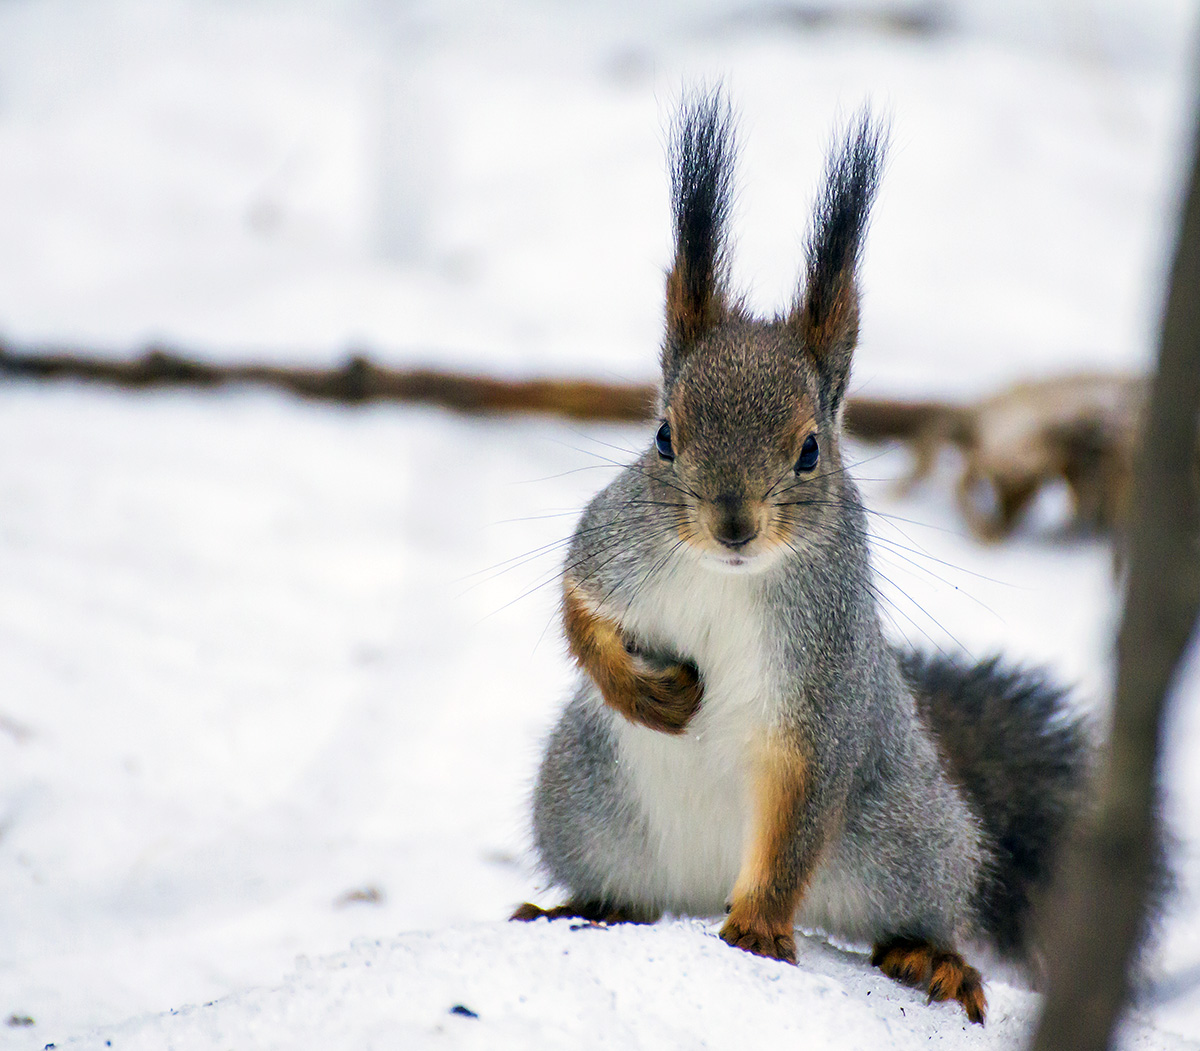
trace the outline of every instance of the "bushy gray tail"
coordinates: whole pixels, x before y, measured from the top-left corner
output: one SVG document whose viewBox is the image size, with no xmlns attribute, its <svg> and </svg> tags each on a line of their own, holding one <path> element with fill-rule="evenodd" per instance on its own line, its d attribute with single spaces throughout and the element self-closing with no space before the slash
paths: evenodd
<svg viewBox="0 0 1200 1051">
<path fill-rule="evenodd" d="M 1086 723 L 1067 703 L 1066 691 L 1052 684 L 1044 673 L 1006 668 L 995 658 L 971 665 L 951 658 L 901 652 L 901 668 L 915 694 L 920 715 L 933 732 L 955 778 L 964 789 L 994 851 L 994 863 L 978 886 L 976 904 L 981 925 L 1004 956 L 1028 961 L 1032 946 L 1032 906 L 1049 885 L 1058 854 L 1084 809 L 1093 757 L 1093 742 Z"/>
</svg>

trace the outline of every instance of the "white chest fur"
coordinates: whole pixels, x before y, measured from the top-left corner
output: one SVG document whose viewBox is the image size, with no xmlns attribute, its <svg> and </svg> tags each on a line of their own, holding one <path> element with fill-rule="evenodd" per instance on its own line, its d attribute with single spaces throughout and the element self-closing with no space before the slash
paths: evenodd
<svg viewBox="0 0 1200 1051">
<path fill-rule="evenodd" d="M 676 737 L 653 731 L 617 718 L 620 759 L 649 825 L 649 857 L 638 877 L 657 904 L 671 911 L 713 915 L 722 911 L 740 868 L 748 816 L 748 757 L 755 738 L 777 718 L 780 688 L 771 627 L 763 613 L 760 576 L 714 571 L 688 560 L 644 589 L 624 619 L 626 628 L 654 647 L 690 657 L 700 669 L 704 685 L 702 707 L 685 734 Z"/>
</svg>

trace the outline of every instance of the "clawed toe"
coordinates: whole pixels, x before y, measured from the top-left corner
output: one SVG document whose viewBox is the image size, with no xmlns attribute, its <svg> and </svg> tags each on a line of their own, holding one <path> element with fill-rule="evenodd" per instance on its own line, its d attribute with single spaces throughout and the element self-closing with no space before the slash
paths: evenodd
<svg viewBox="0 0 1200 1051">
<path fill-rule="evenodd" d="M 558 906 L 550 909 L 545 909 L 532 903 L 526 902 L 517 908 L 509 918 L 511 921 L 528 922 L 543 918 L 550 920 L 562 918 L 577 917 L 581 915 L 569 905 Z"/>
<path fill-rule="evenodd" d="M 569 918 L 582 919 L 592 924 L 614 925 L 627 923 L 638 924 L 654 923 L 658 916 L 646 910 L 629 907 L 614 906 L 604 903 L 571 901 L 562 905 L 547 909 L 528 902 L 521 905 L 510 915 L 510 921 L 527 922 L 544 918 L 550 920 Z"/>
<path fill-rule="evenodd" d="M 956 952 L 938 949 L 926 942 L 910 939 L 894 939 L 876 945 L 870 961 L 891 978 L 904 984 L 927 990 L 929 1003 L 954 1000 L 961 1004 L 971 1022 L 980 1024 L 984 1022 L 987 1006 L 980 974 Z"/>
<path fill-rule="evenodd" d="M 789 931 L 774 930 L 765 926 L 747 926 L 727 921 L 720 932 L 720 937 L 730 945 L 759 956 L 794 964 L 796 960 L 796 946 L 793 934 Z"/>
</svg>

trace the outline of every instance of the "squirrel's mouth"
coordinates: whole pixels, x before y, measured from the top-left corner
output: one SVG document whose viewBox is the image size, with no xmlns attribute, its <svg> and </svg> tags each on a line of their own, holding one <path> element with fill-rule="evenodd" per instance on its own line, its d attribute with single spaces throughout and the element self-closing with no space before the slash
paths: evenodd
<svg viewBox="0 0 1200 1051">
<path fill-rule="evenodd" d="M 760 501 L 738 501 L 721 499 L 704 502 L 676 522 L 680 537 L 706 567 L 737 574 L 756 573 L 777 563 L 784 548 L 767 507 Z"/>
<path fill-rule="evenodd" d="M 736 547 L 711 540 L 701 547 L 701 556 L 705 564 L 720 571 L 740 574 L 747 573 L 757 573 L 770 567 L 778 561 L 779 546 L 771 543 L 764 537 L 760 535 Z"/>
<path fill-rule="evenodd" d="M 727 567 L 734 569 L 738 569 L 751 566 L 754 561 L 754 557 L 734 554 L 716 556 L 718 562 Z"/>
</svg>

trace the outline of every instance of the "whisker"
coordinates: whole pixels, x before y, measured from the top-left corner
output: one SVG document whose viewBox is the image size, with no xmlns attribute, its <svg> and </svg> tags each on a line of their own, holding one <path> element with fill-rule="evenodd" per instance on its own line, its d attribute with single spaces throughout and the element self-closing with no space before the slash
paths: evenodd
<svg viewBox="0 0 1200 1051">
<path fill-rule="evenodd" d="M 689 539 L 685 535 L 681 535 L 678 539 L 659 560 L 654 563 L 641 577 L 625 606 L 625 613 L 627 614 L 651 577 L 661 570 Z"/>
<path fill-rule="evenodd" d="M 578 437 L 613 450 L 637 457 L 642 450 L 636 449 L 631 449 L 602 440 L 591 434 L 579 430 L 575 428 L 568 427 L 567 429 Z"/>
<path fill-rule="evenodd" d="M 635 471 L 654 482 L 676 490 L 699 501 L 704 500 L 701 496 L 685 484 L 680 482 L 668 480 L 661 475 L 652 473 L 644 466 L 635 462 L 623 463 L 589 450 L 578 450 L 585 455 L 591 455 L 615 466 Z"/>
<path fill-rule="evenodd" d="M 618 558 L 628 549 L 621 547 L 618 553 L 594 568 L 589 574 L 577 582 L 583 584 L 588 583 L 597 576 L 599 572 Z M 672 523 L 643 536 L 645 540 L 656 540 L 677 530 L 677 523 Z M 600 601 L 603 602 L 610 598 L 620 586 L 622 581 L 618 581 L 602 595 Z M 620 537 L 615 543 L 621 543 Z M 565 569 L 564 575 L 570 571 Z"/>
<path fill-rule="evenodd" d="M 996 618 L 999 623 L 1004 624 L 1004 618 L 994 609 L 970 592 L 964 590 L 945 577 L 935 572 L 908 555 L 917 553 L 888 538 L 868 533 L 869 539 L 886 546 L 890 555 L 900 559 L 909 565 L 965 597 Z M 920 557 L 963 573 L 976 576 L 980 575 L 921 551 Z"/>
<path fill-rule="evenodd" d="M 1000 586 L 1015 588 L 1019 586 L 1009 581 L 1004 581 L 940 558 L 929 553 L 914 542 L 901 531 L 897 530 L 903 536 L 916 546 L 904 549 L 911 553 L 986 582 Z M 787 501 L 771 504 L 777 508 L 811 506 L 814 507 L 845 507 L 854 506 L 853 502 L 835 499 L 812 498 L 807 500 Z M 898 545 L 898 541 L 893 541 L 880 535 L 869 533 L 865 534 L 874 539 Z M 869 513 L 888 520 L 891 516 L 863 508 Z M 923 525 L 919 522 L 908 522 L 914 525 Z"/>
<path fill-rule="evenodd" d="M 569 510 L 549 511 L 541 514 L 497 520 L 486 523 L 486 527 L 490 528 L 498 526 L 527 523 L 580 515 L 582 511 L 581 507 Z"/>
<path fill-rule="evenodd" d="M 886 604 L 922 634 L 929 643 L 944 657 L 950 658 L 950 654 L 942 647 L 940 643 L 911 616 L 899 607 L 897 603 L 879 589 L 878 585 L 871 581 L 868 586 L 880 604 Z M 907 599 L 936 627 L 950 637 L 957 647 L 964 652 L 969 652 L 966 647 L 920 604 L 884 574 L 878 573 L 881 577 Z"/>
<path fill-rule="evenodd" d="M 608 465 L 602 464 L 590 464 L 573 468 L 553 474 L 535 478 L 517 479 L 507 483 L 516 486 L 520 486 L 556 480 L 586 471 L 602 470 Z M 574 450 L 582 453 L 582 450 Z"/>
<path fill-rule="evenodd" d="M 931 634 L 913 617 L 898 605 L 896 601 L 880 589 L 875 580 L 868 578 L 867 585 L 878 602 L 882 612 L 889 608 L 902 617 L 944 655 L 948 656 L 943 648 Z M 947 636 L 964 652 L 969 652 L 965 646 L 919 602 L 905 589 L 899 586 L 891 577 L 875 566 L 873 572 L 913 606 L 932 624 Z M 824 541 L 830 540 L 830 534 L 823 523 L 819 523 L 813 533 Z M 785 539 L 785 543 L 794 551 L 799 552 L 794 544 Z M 893 618 L 893 625 L 900 628 Z M 923 568 L 915 563 L 916 568 Z"/>
<path fill-rule="evenodd" d="M 481 623 L 500 613 L 566 575 L 593 556 L 590 552 L 563 569 L 561 573 L 556 570 L 545 575 L 545 578 L 501 606 L 484 615 L 477 623 Z M 617 553 L 595 568 L 593 572 L 578 582 L 585 583 L 598 572 L 613 561 L 620 557 L 627 549 L 620 546 Z M 673 525 L 645 534 L 648 538 L 654 538 L 675 527 Z M 613 542 L 613 546 L 619 546 L 624 538 L 616 537 Z"/>
<path fill-rule="evenodd" d="M 578 527 L 572 535 L 559 538 L 520 554 L 455 579 L 452 583 L 461 583 L 486 574 L 482 579 L 476 581 L 460 594 L 467 594 L 476 587 L 495 579 L 503 574 L 520 567 L 572 542 L 575 537 L 585 537 L 597 532 L 612 528 L 611 523 L 606 522 L 587 527 Z M 630 518 L 626 520 L 635 524 L 654 521 L 662 517 L 652 512 Z"/>
</svg>

